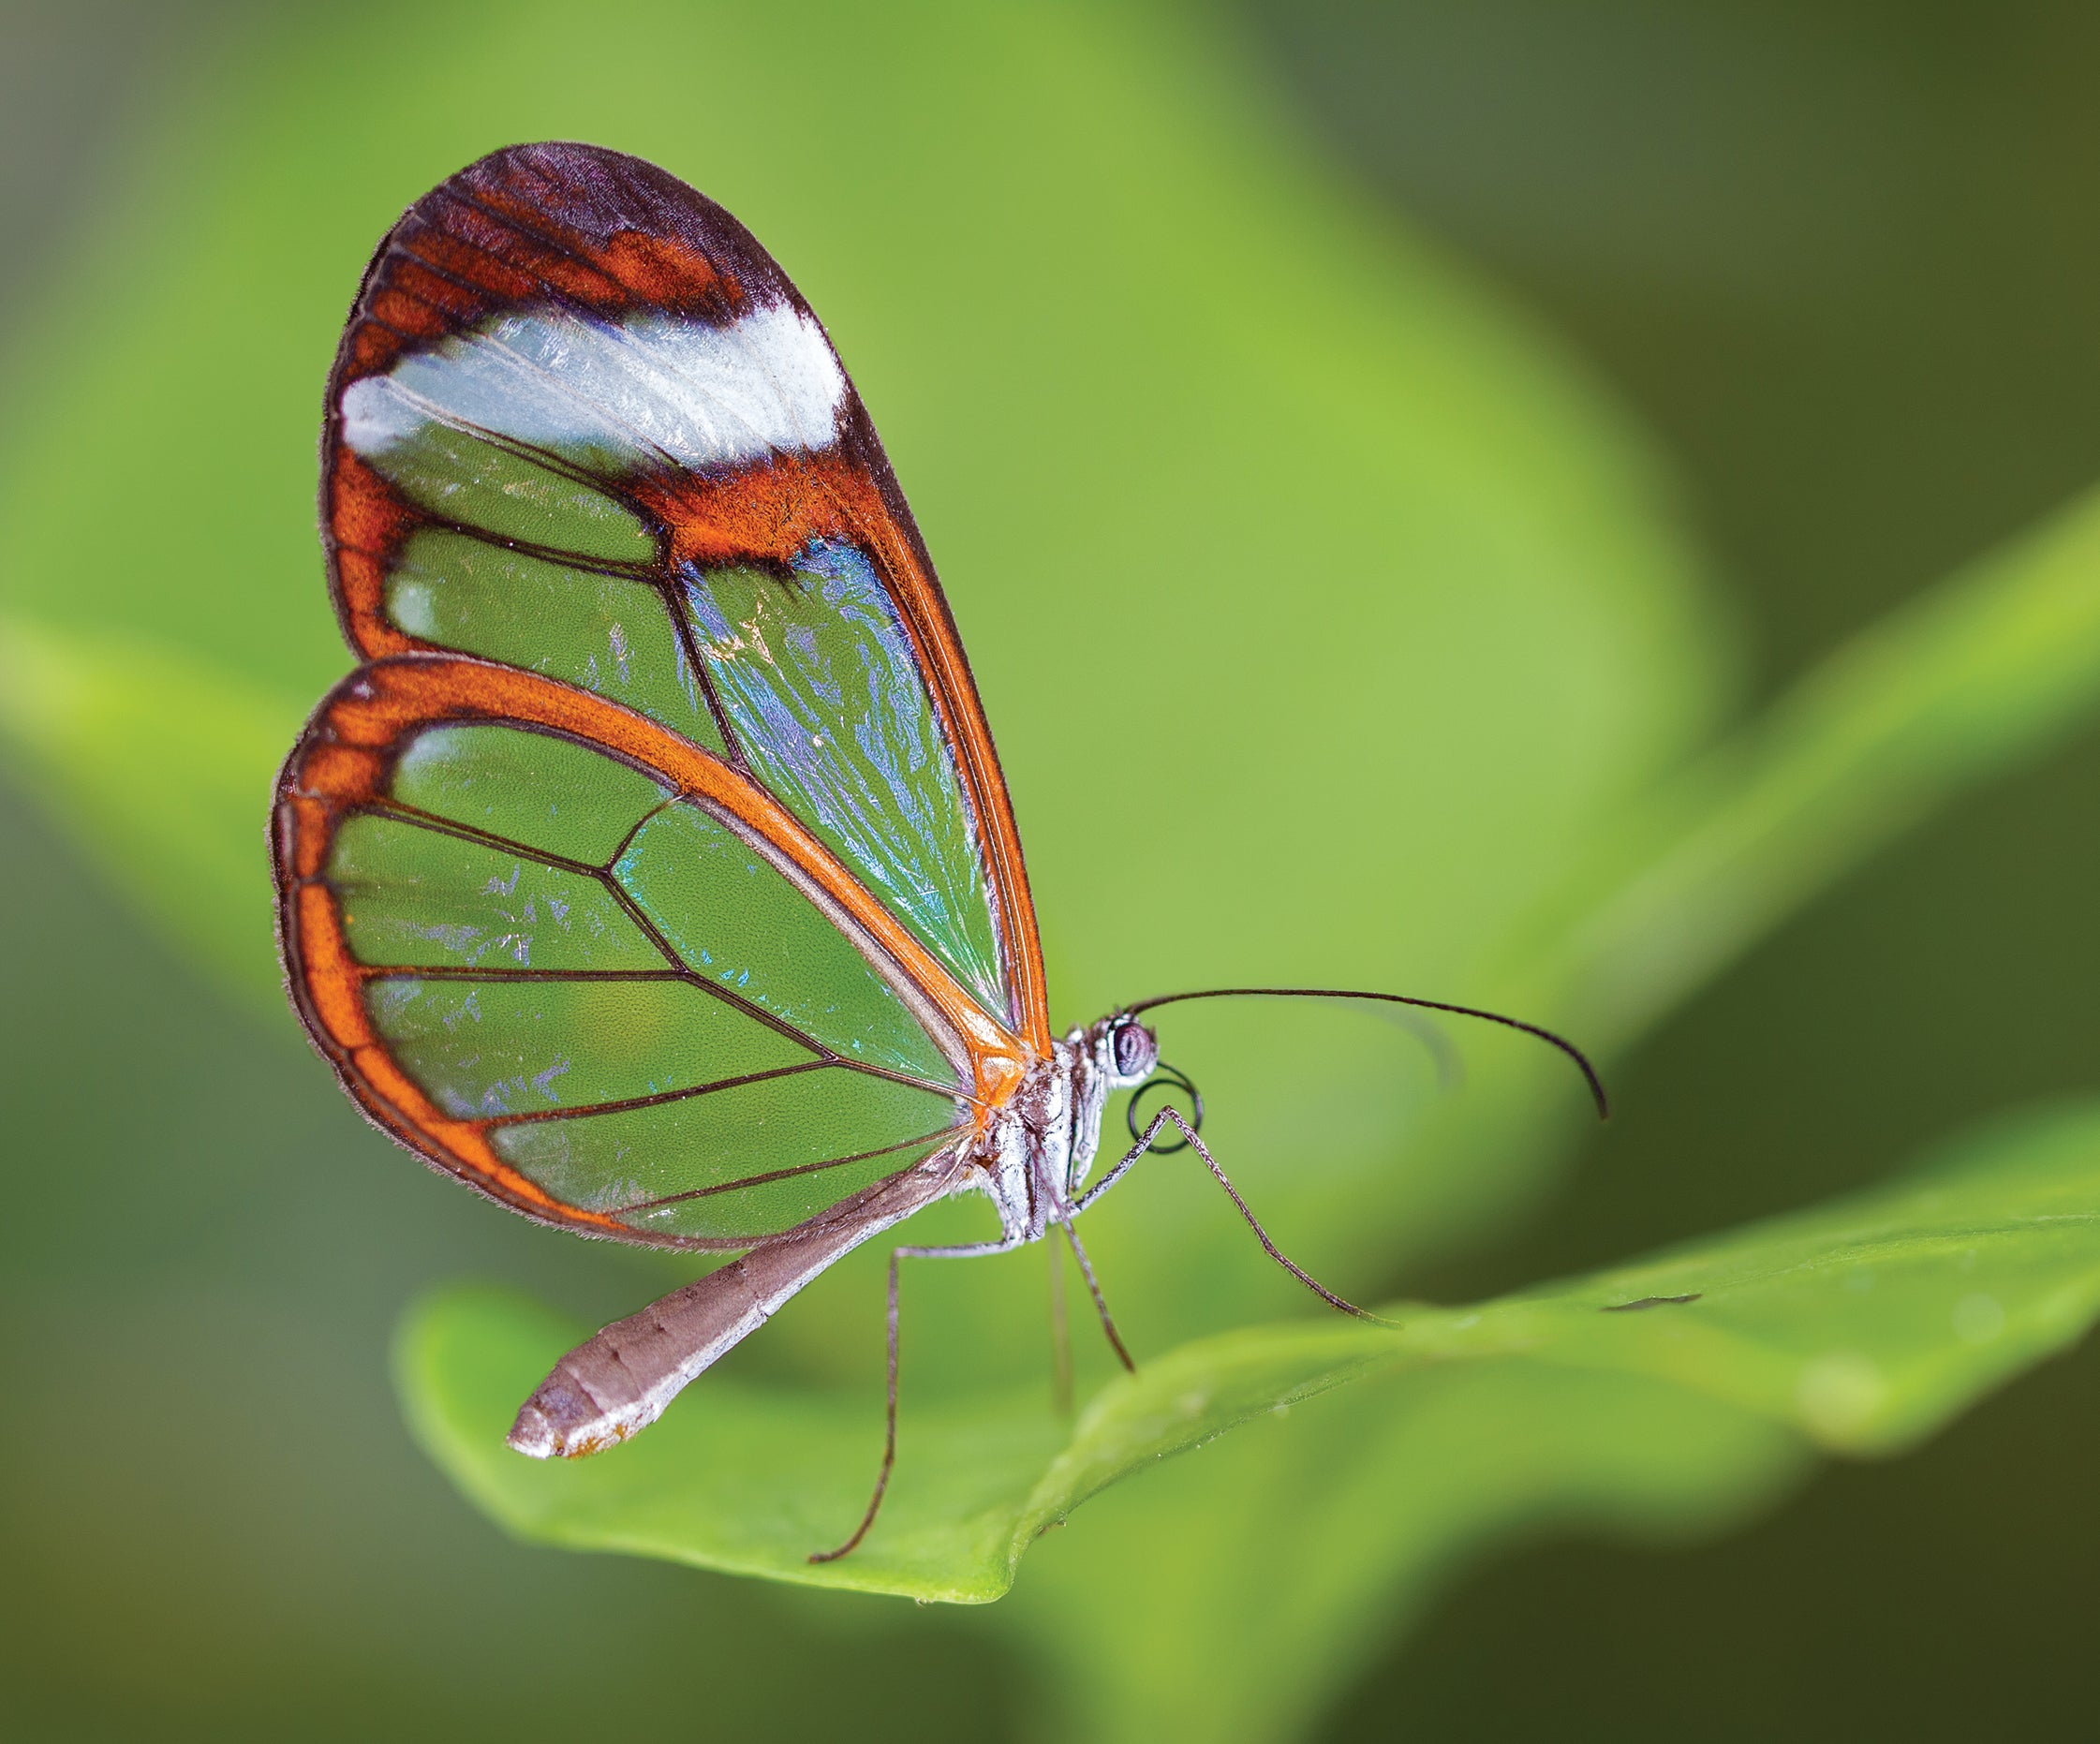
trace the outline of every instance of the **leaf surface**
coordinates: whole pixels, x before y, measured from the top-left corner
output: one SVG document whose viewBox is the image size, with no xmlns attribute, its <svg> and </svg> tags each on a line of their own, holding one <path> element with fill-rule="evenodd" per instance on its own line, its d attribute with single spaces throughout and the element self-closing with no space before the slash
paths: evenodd
<svg viewBox="0 0 2100 1744">
<path fill-rule="evenodd" d="M 845 1536 L 863 1503 L 879 1445 L 879 1408 L 865 1396 L 782 1391 L 725 1379 L 702 1380 L 643 1439 L 584 1462 L 528 1462 L 502 1445 L 515 1406 L 586 1329 L 513 1297 L 460 1290 L 425 1303 L 404 1327 L 396 1369 L 411 1421 L 429 1452 L 481 1505 L 523 1536 L 815 1584 L 968 1603 L 998 1598 L 1034 1538 L 1116 1481 L 1258 1417 L 1306 1405 L 1317 1441 L 1321 1395 L 1350 1383 L 1369 1394 L 1403 1464 L 1425 1401 L 1473 1399 L 1481 1426 L 1442 1425 L 1438 1434 L 1487 1448 L 1518 1439 L 1550 1449 L 1549 1418 L 1598 1422 L 1597 1402 L 1636 1400 L 1606 1442 L 1635 1474 L 1659 1458 L 1677 1469 L 1653 1500 L 1661 1517 L 1734 1502 L 1797 1467 L 1802 1445 L 1863 1456 L 1904 1448 L 2020 1368 L 2078 1338 L 2100 1309 L 2100 1106 L 2042 1115 L 1985 1137 L 1899 1186 L 1601 1274 L 1464 1308 L 1391 1308 L 1388 1327 L 1332 1318 L 1258 1325 L 1188 1343 L 1096 1393 L 1068 1434 L 1032 1397 L 905 1409 L 899 1475 L 879 1529 L 852 1559 L 813 1566 L 806 1556 Z M 1552 1493 L 1557 1473 L 1528 1458 L 1515 1473 L 1488 1458 L 1464 1512 L 1493 1516 L 1513 1479 Z M 1389 1494 L 1385 1520 L 1361 1526 L 1389 1534 L 1412 1507 Z M 1526 1388 L 1544 1405 L 1519 1431 Z M 1598 1465 L 1594 1437 L 1578 1437 L 1585 1464 Z M 1471 1395 L 1461 1375 L 1497 1377 Z M 1636 1515 L 1646 1485 L 1624 1486 Z"/>
</svg>

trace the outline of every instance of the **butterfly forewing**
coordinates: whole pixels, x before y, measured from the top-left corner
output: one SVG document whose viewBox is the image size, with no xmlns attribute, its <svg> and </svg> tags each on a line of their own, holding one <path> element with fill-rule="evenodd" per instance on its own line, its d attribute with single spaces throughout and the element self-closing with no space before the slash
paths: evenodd
<svg viewBox="0 0 2100 1744">
<path fill-rule="evenodd" d="M 584 146 L 529 146 L 494 155 L 420 201 L 380 247 L 354 311 L 329 391 L 324 506 L 338 600 L 352 639 L 368 658 L 441 648 L 527 669 L 620 703 L 747 773 L 829 850 L 998 1027 L 1041 1051 L 1048 1040 L 1034 926 L 1005 791 L 952 624 L 870 423 L 816 318 L 766 253 L 721 209 L 646 164 Z M 676 825 L 647 826 L 667 846 Z"/>
</svg>

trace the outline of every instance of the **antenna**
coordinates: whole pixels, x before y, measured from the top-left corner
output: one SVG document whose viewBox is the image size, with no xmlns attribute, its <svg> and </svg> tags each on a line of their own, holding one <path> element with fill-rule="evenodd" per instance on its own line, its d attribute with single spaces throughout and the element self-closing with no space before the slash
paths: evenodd
<svg viewBox="0 0 2100 1744">
<path fill-rule="evenodd" d="M 1427 998 L 1382 992 L 1316 988 L 1273 987 L 1238 987 L 1180 993 L 1146 999 L 1125 1008 L 1130 1016 L 1178 1002 L 1232 998 L 1299 998 L 1384 1002 L 1485 1021 L 1524 1033 L 1553 1047 L 1570 1059 L 1583 1075 L 1601 1119 L 1609 1119 L 1609 1101 L 1601 1078 L 1584 1053 L 1568 1040 L 1542 1027 L 1495 1012 Z"/>
</svg>

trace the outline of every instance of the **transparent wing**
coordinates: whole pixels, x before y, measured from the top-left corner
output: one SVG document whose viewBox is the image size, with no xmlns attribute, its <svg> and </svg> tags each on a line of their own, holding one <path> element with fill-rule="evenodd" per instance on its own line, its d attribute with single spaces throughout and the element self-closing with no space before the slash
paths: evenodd
<svg viewBox="0 0 2100 1744">
<path fill-rule="evenodd" d="M 903 924 L 995 1025 L 1040 1054 L 1049 1045 L 1033 912 L 1002 777 L 950 614 L 870 421 L 815 317 L 771 258 L 723 211 L 650 165 L 592 147 L 541 144 L 495 153 L 413 206 L 377 251 L 353 310 L 329 389 L 323 509 L 338 604 L 353 643 L 369 658 L 447 649 L 535 672 L 623 704 L 723 761 L 766 790 Z"/>
<path fill-rule="evenodd" d="M 878 911 L 872 928 L 851 909 L 852 875 L 750 779 L 641 716 L 545 678 L 475 660 L 399 656 L 362 669 L 324 703 L 280 780 L 276 841 L 285 958 L 303 1015 L 353 1093 L 385 1125 L 431 1160 L 527 1214 L 625 1239 L 737 1248 L 792 1228 L 927 1157 L 969 1128 L 976 1046 L 923 991 L 942 975 L 909 931 Z"/>
</svg>

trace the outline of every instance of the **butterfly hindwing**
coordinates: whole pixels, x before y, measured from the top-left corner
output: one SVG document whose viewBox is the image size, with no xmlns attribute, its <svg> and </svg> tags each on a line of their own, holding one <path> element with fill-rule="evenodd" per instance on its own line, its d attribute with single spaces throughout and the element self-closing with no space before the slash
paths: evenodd
<svg viewBox="0 0 2100 1744">
<path fill-rule="evenodd" d="M 528 1214 L 629 1239 L 733 1247 L 782 1232 L 950 1143 L 968 1125 L 972 1049 L 923 989 L 940 973 L 910 934 L 880 910 L 862 920 L 850 874 L 747 777 L 640 716 L 559 683 L 482 661 L 410 655 L 368 665 L 327 701 L 280 782 L 278 844 L 287 965 L 307 1022 L 366 1108 L 426 1155 Z"/>
</svg>

